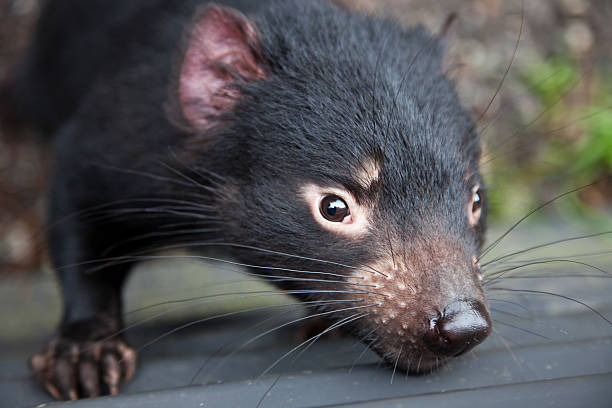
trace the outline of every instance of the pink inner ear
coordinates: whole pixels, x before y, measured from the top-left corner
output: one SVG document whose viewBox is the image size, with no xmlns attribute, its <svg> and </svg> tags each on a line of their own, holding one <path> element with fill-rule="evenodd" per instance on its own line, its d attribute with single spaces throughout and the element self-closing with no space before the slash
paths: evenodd
<svg viewBox="0 0 612 408">
<path fill-rule="evenodd" d="M 230 85 L 238 81 L 250 82 L 266 77 L 265 66 L 261 54 L 261 43 L 256 29 L 246 17 L 231 9 L 219 6 L 210 6 L 196 17 L 189 40 L 180 73 L 179 86 L 179 99 L 183 114 L 194 127 L 201 130 L 209 128 L 212 122 L 219 114 L 230 111 L 239 96 L 239 92 Z"/>
</svg>

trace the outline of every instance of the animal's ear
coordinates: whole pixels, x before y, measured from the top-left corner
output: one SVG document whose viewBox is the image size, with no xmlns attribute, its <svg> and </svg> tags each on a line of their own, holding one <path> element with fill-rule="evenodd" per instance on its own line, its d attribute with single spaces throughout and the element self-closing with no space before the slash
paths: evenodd
<svg viewBox="0 0 612 408">
<path fill-rule="evenodd" d="M 232 9 L 217 5 L 211 5 L 197 13 L 186 41 L 186 46 L 178 78 L 178 101 L 183 116 L 195 130 L 205 130 L 210 128 L 219 115 L 230 111 L 240 96 L 237 84 L 254 81 L 266 77 L 266 65 L 262 56 L 260 35 L 254 25 L 242 14 Z"/>
</svg>

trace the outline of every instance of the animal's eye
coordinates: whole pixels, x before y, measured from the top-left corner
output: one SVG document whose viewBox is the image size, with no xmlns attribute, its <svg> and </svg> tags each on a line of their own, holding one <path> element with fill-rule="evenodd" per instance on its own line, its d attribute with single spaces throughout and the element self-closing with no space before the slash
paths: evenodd
<svg viewBox="0 0 612 408">
<path fill-rule="evenodd" d="M 369 208 L 364 204 L 358 203 L 353 195 L 349 190 L 335 186 L 320 186 L 313 184 L 306 184 L 301 189 L 304 202 L 310 211 L 314 222 L 316 222 L 321 229 L 325 230 L 348 237 L 356 238 L 369 232 L 369 219 L 370 213 Z"/>
<path fill-rule="evenodd" d="M 345 201 L 341 198 L 336 195 L 327 195 L 321 200 L 320 207 L 320 211 L 323 217 L 328 220 L 332 222 L 342 222 L 350 213 L 349 208 Z"/>
<path fill-rule="evenodd" d="M 482 195 L 480 189 L 478 185 L 477 185 L 472 188 L 472 194 L 468 208 L 468 219 L 471 226 L 474 227 L 479 221 L 482 212 L 483 200 Z"/>
<path fill-rule="evenodd" d="M 477 191 L 473 192 L 472 199 L 472 212 L 476 212 L 482 208 L 482 200 L 480 192 L 480 190 L 475 190 Z"/>
</svg>

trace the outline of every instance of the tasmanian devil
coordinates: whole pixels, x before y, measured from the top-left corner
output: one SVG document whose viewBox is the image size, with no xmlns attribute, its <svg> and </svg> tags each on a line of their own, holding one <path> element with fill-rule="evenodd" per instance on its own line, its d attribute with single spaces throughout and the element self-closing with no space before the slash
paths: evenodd
<svg viewBox="0 0 612 408">
<path fill-rule="evenodd" d="M 13 87 L 14 108 L 54 135 L 55 153 L 49 212 L 49 250 L 62 284 L 64 312 L 58 336 L 30 360 L 32 370 L 49 392 L 61 400 L 117 393 L 120 382 L 135 374 L 136 354 L 116 333 L 122 328 L 121 287 L 131 266 L 151 250 L 178 245 L 215 247 L 271 277 L 281 289 L 313 305 L 356 336 L 368 340 L 381 357 L 410 372 L 427 372 L 484 341 L 492 327 L 482 287 L 478 258 L 485 230 L 486 204 L 479 168 L 480 146 L 473 122 L 460 105 L 453 86 L 443 71 L 443 41 L 421 28 L 406 29 L 387 19 L 356 15 L 321 0 L 227 1 L 222 5 L 190 0 L 168 1 L 51 0 L 44 6 L 33 45 L 22 64 Z"/>
</svg>

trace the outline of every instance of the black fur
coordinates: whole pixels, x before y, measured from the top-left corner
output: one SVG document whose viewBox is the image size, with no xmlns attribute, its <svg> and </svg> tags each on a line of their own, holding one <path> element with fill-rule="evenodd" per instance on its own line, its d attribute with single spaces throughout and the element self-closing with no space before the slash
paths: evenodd
<svg viewBox="0 0 612 408">
<path fill-rule="evenodd" d="M 259 31 L 267 78 L 237 85 L 242 94 L 233 110 L 219 117 L 216 126 L 204 132 L 191 130 L 179 113 L 176 91 L 178 70 L 184 50 L 185 31 L 199 1 L 104 1 L 88 2 L 89 10 L 79 9 L 80 1 L 49 2 L 43 14 L 39 35 L 16 86 L 22 107 L 42 126 L 55 132 L 55 170 L 51 196 L 51 255 L 60 272 L 66 305 L 61 335 L 76 340 L 99 339 L 121 326 L 120 287 L 132 262 L 122 262 L 91 272 L 99 264 L 81 263 L 105 257 L 121 257 L 168 244 L 206 241 L 246 245 L 355 266 L 370 264 L 394 251 L 408 258 L 425 246 L 435 247 L 440 236 L 457 245 L 467 265 L 483 243 L 485 215 L 474 229 L 467 223 L 466 210 L 474 184 L 482 185 L 478 165 L 480 150 L 473 123 L 460 106 L 453 87 L 442 71 L 443 50 L 438 40 L 423 28 L 404 29 L 392 21 L 350 14 L 322 1 L 225 2 L 247 13 Z M 318 226 L 301 197 L 299 187 L 308 182 L 348 189 L 360 204 L 373 208 L 370 233 L 358 239 L 342 238 Z M 346 274 L 346 269 L 333 264 L 236 248 L 232 253 L 249 264 Z M 366 190 L 353 177 L 366 160 L 373 160 L 380 168 L 380 178 Z M 213 233 L 177 233 L 149 240 L 137 238 L 164 231 L 164 226 L 193 221 L 193 229 L 207 227 Z M 339 284 L 288 281 L 279 285 L 290 290 L 346 288 Z M 90 334 L 100 320 L 112 322 L 102 333 Z M 454 280 L 455 270 L 443 270 L 439 279 Z M 359 333 L 368 325 L 358 321 L 349 326 Z M 377 348 L 383 355 L 391 354 L 382 341 Z M 182 204 L 170 200 L 197 201 L 201 206 Z M 309 299 L 325 299 L 327 294 L 300 296 Z M 57 23 L 68 19 L 78 23 L 65 27 Z M 304 276 L 272 270 L 273 275 Z"/>
</svg>

